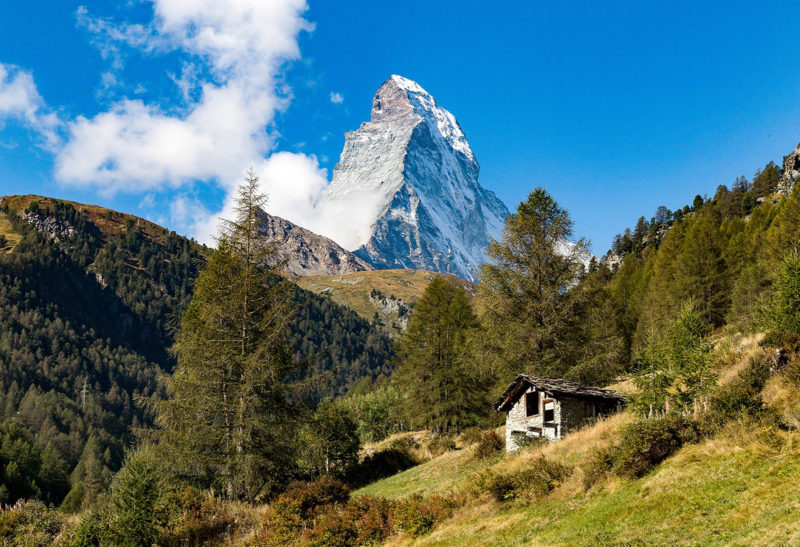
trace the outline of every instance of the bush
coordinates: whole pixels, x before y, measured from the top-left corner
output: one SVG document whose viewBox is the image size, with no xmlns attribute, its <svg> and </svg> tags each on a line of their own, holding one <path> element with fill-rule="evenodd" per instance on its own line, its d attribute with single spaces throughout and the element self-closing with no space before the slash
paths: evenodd
<svg viewBox="0 0 800 547">
<path fill-rule="evenodd" d="M 581 467 L 583 474 L 583 486 L 586 491 L 596 484 L 599 480 L 610 472 L 614 465 L 613 450 L 605 449 L 596 449 L 593 453 Z"/>
<path fill-rule="evenodd" d="M 614 448 L 611 456 L 614 462 L 612 470 L 616 475 L 631 478 L 641 477 L 679 449 L 685 443 L 699 440 L 701 428 L 696 421 L 678 414 L 670 414 L 663 417 L 644 420 L 627 425 L 622 429 L 620 442 Z"/>
<path fill-rule="evenodd" d="M 471 445 L 475 444 L 480 441 L 481 437 L 483 436 L 483 432 L 480 428 L 475 426 L 471 426 L 463 430 L 459 438 L 460 442 L 464 445 Z"/>
<path fill-rule="evenodd" d="M 505 446 L 505 442 L 503 438 L 500 437 L 494 429 L 490 429 L 479 436 L 478 440 L 473 453 L 474 457 L 478 459 L 487 459 L 495 456 L 502 452 Z"/>
<path fill-rule="evenodd" d="M 20 500 L 13 506 L 0 511 L 0 542 L 5 545 L 50 545 L 61 532 L 64 526 L 64 518 L 57 510 L 47 507 L 43 502 L 36 500 Z"/>
<path fill-rule="evenodd" d="M 289 485 L 286 491 L 273 501 L 263 518 L 261 537 L 269 545 L 283 545 L 294 540 L 306 528 L 314 528 L 308 522 L 320 516 L 320 533 L 326 537 L 328 541 L 334 544 L 344 537 L 349 537 L 350 532 L 341 527 L 343 523 L 337 523 L 339 509 L 349 500 L 350 492 L 346 485 L 335 479 L 328 477 L 324 477 L 312 482 L 295 482 Z"/>
<path fill-rule="evenodd" d="M 349 519 L 356 523 L 358 534 L 357 545 L 382 544 L 393 532 L 391 516 L 394 507 L 394 502 L 381 498 L 370 496 L 361 496 L 350 501 L 345 509 Z"/>
<path fill-rule="evenodd" d="M 514 439 L 518 450 L 524 450 L 533 447 L 541 445 L 548 442 L 545 437 L 528 435 L 523 433 L 521 434 L 514 434 L 516 435 Z"/>
<path fill-rule="evenodd" d="M 459 501 L 453 498 L 433 495 L 426 499 L 418 495 L 407 499 L 399 501 L 392 516 L 393 531 L 408 534 L 415 538 L 427 533 L 439 522 L 449 517 L 455 508 L 459 505 Z"/>
<path fill-rule="evenodd" d="M 181 490 L 174 489 L 166 492 L 159 500 L 155 510 L 159 524 L 159 544 L 168 545 L 195 545 L 208 543 L 226 532 L 234 524 L 235 519 L 225 504 L 211 494 L 192 487 L 187 487 Z"/>
<path fill-rule="evenodd" d="M 349 500 L 350 490 L 344 483 L 328 476 L 324 476 L 312 482 L 295 482 L 289 485 L 285 493 L 280 496 L 298 500 L 301 519 L 308 519 L 316 512 L 319 507 L 334 504 L 344 504 Z"/>
<path fill-rule="evenodd" d="M 526 494 L 530 494 L 538 496 L 546 495 L 559 485 L 564 478 L 569 475 L 570 469 L 556 462 L 552 462 L 541 456 L 530 464 L 528 468 L 517 472 L 505 474 L 499 474 L 489 471 L 479 475 L 477 480 L 479 489 L 488 491 L 496 501 L 507 501 L 519 498 Z"/>
<path fill-rule="evenodd" d="M 427 445 L 427 448 L 433 457 L 435 457 L 450 451 L 456 450 L 457 446 L 453 437 L 443 434 L 433 436 Z"/>
<path fill-rule="evenodd" d="M 302 512 L 300 498 L 292 497 L 288 491 L 275 500 L 265 514 L 259 536 L 262 544 L 280 546 L 291 544 L 337 546 L 382 544 L 394 533 L 404 533 L 414 537 L 425 534 L 440 521 L 450 516 L 455 508 L 463 504 L 463 499 L 433 495 L 426 498 L 419 496 L 397 501 L 368 496 L 352 499 L 344 503 L 337 501 L 317 506 L 314 511 Z"/>
<path fill-rule="evenodd" d="M 366 485 L 381 479 L 398 473 L 415 466 L 420 463 L 402 443 L 393 444 L 391 447 L 368 455 L 358 464 L 351 468 L 347 476 L 347 483 L 355 488 Z"/>
<path fill-rule="evenodd" d="M 762 415 L 765 410 L 761 395 L 763 388 L 770 373 L 769 364 L 765 359 L 752 358 L 747 366 L 733 382 L 716 390 L 710 398 L 708 419 L 711 425 L 718 427 L 730 420 L 742 417 L 754 417 Z"/>
</svg>

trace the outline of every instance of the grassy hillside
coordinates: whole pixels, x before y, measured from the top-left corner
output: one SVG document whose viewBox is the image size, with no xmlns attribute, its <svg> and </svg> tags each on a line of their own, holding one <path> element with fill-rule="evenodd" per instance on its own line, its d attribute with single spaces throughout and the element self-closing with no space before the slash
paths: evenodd
<svg viewBox="0 0 800 547">
<path fill-rule="evenodd" d="M 312 292 L 328 296 L 334 301 L 352 309 L 365 319 L 372 320 L 377 316 L 381 324 L 397 332 L 403 329 L 409 315 L 404 311 L 412 307 L 418 301 L 427 285 L 436 277 L 443 275 L 455 280 L 470 291 L 475 287 L 470 283 L 450 275 L 433 272 L 413 270 L 376 270 L 339 275 L 300 277 L 296 281 L 301 287 Z"/>
<path fill-rule="evenodd" d="M 373 496 L 404 501 L 431 494 L 463 499 L 451 517 L 436 524 L 431 533 L 414 537 L 402 534 L 390 537 L 389 545 L 461 545 L 466 543 L 500 545 L 730 545 L 788 545 L 800 542 L 800 501 L 796 479 L 800 474 L 800 389 L 790 373 L 773 373 L 761 393 L 769 414 L 778 419 L 758 420 L 744 416 L 731 420 L 714 433 L 685 446 L 641 478 L 631 479 L 610 475 L 588 487 L 585 474 L 592 467 L 594 454 L 620 442 L 620 429 L 640 419 L 631 412 L 622 412 L 568 435 L 563 441 L 525 448 L 518 453 L 480 460 L 474 456 L 475 446 L 443 454 L 420 465 L 357 490 L 354 497 Z M 566 466 L 568 472 L 549 493 L 527 491 L 511 501 L 497 501 L 486 489 L 486 477 L 511 476 L 535 467 L 540 458 Z M 719 382 L 722 387 L 734 383 L 752 359 L 766 354 L 758 347 L 762 336 L 724 338 L 716 344 L 721 364 Z M 617 386 L 630 387 L 626 381 Z"/>
<path fill-rule="evenodd" d="M 598 491 L 582 492 L 572 479 L 542 500 L 522 503 L 502 503 L 486 501 L 465 507 L 431 533 L 415 542 L 424 545 L 460 545 L 467 541 L 495 545 L 527 544 L 542 545 L 703 544 L 795 544 L 800 538 L 800 503 L 797 497 L 796 478 L 800 472 L 800 436 L 796 433 L 769 434 L 759 430 L 754 436 L 746 425 L 737 424 L 715 439 L 686 447 L 644 478 L 631 481 L 619 480 Z M 530 456 L 526 455 L 502 463 L 506 465 L 520 465 Z"/>
</svg>

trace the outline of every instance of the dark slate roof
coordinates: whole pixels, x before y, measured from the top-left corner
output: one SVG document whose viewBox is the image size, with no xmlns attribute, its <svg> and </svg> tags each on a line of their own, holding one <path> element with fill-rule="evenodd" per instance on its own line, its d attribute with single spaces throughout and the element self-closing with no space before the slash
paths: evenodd
<svg viewBox="0 0 800 547">
<path fill-rule="evenodd" d="M 598 401 L 605 401 L 609 403 L 624 404 L 625 396 L 615 391 L 583 385 L 565 379 L 542 377 L 536 377 L 520 374 L 515 378 L 495 405 L 497 411 L 508 411 L 519 399 L 530 385 L 539 390 L 566 397 Z"/>
</svg>

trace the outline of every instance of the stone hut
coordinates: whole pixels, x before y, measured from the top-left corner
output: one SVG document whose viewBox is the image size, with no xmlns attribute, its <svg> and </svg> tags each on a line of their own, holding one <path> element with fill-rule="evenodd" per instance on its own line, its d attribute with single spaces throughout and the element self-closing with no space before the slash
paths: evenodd
<svg viewBox="0 0 800 547">
<path fill-rule="evenodd" d="M 496 411 L 507 413 L 506 424 L 506 451 L 512 451 L 518 449 L 518 440 L 522 437 L 544 437 L 550 440 L 559 440 L 570 431 L 584 424 L 593 418 L 613 413 L 626 403 L 623 395 L 615 391 L 582 385 L 571 381 L 556 378 L 536 377 L 522 375 L 517 376 L 496 404 Z"/>
</svg>

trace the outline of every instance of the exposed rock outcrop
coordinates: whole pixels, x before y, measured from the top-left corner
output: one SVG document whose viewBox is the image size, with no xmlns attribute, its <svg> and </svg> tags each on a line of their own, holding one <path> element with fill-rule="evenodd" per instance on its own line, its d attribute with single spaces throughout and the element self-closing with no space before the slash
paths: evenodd
<svg viewBox="0 0 800 547">
<path fill-rule="evenodd" d="M 795 150 L 784 158 L 783 165 L 783 174 L 778 186 L 778 192 L 788 196 L 793 189 L 798 179 L 800 179 L 800 145 L 799 143 Z"/>
<path fill-rule="evenodd" d="M 41 233 L 57 243 L 61 244 L 74 237 L 75 233 L 75 228 L 69 222 L 58 220 L 54 217 L 31 212 L 21 214 L 24 220 L 31 225 Z"/>
<path fill-rule="evenodd" d="M 374 269 L 371 266 L 333 241 L 294 224 L 282 218 L 263 213 L 263 221 L 262 225 L 264 234 L 277 245 L 282 258 L 286 260 L 284 268 L 285 273 L 297 276 L 342 274 Z"/>
</svg>

